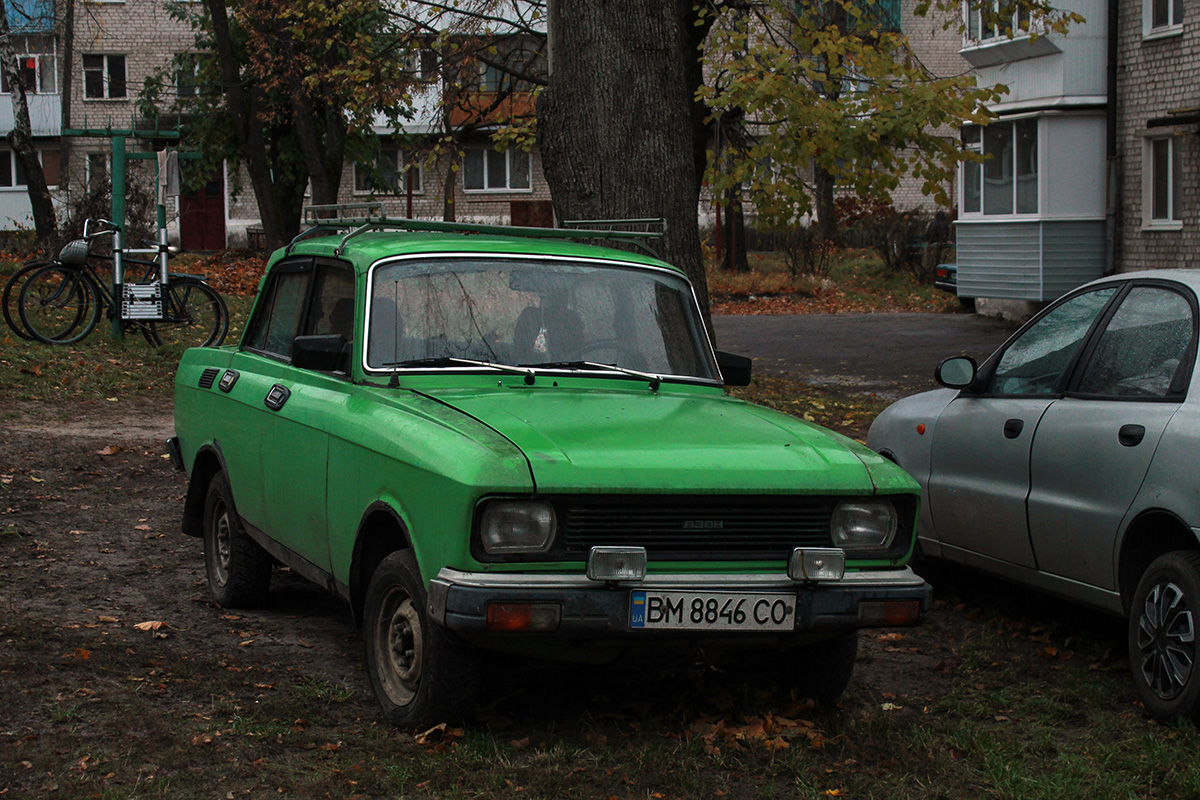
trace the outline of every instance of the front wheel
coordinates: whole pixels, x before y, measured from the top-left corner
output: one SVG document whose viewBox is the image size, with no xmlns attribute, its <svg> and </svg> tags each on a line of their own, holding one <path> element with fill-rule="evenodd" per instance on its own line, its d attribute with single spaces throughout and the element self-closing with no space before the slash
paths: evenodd
<svg viewBox="0 0 1200 800">
<path fill-rule="evenodd" d="M 1140 580 L 1134 595 L 1129 620 L 1128 638 L 1129 656 L 1135 687 L 1148 713 L 1156 719 L 1163 720 L 1196 715 L 1200 708 L 1200 671 L 1197 667 L 1197 610 L 1200 606 L 1200 551 L 1175 551 L 1163 555 L 1153 561 Z"/>
<path fill-rule="evenodd" d="M 142 330 L 147 340 L 153 345 L 172 347 L 180 350 L 192 347 L 218 346 L 222 343 L 228 329 L 228 312 L 224 301 L 218 292 L 202 281 L 192 278 L 174 277 L 168 282 L 163 301 L 163 320 L 146 321 Z"/>
<path fill-rule="evenodd" d="M 424 585 L 415 561 L 408 551 L 397 551 L 387 556 L 375 570 L 367 590 L 364 618 L 364 640 L 368 675 L 376 698 L 389 721 L 404 728 L 424 727 L 443 722 L 458 722 L 470 710 L 479 679 L 476 656 L 469 647 L 455 640 L 450 633 L 429 619 Z"/>
<path fill-rule="evenodd" d="M 795 681 L 798 694 L 812 699 L 821 704 L 832 703 L 843 694 L 851 678 L 857 657 L 858 645 L 858 630 L 850 630 L 830 638 L 785 651 L 785 662 L 790 668 L 791 677 Z"/>
<path fill-rule="evenodd" d="M 17 304 L 19 318 L 26 332 L 35 339 L 46 344 L 73 344 L 85 338 L 94 328 L 100 316 L 100 303 L 95 289 L 81 271 L 56 264 L 50 264 L 33 271 L 20 288 Z"/>
</svg>

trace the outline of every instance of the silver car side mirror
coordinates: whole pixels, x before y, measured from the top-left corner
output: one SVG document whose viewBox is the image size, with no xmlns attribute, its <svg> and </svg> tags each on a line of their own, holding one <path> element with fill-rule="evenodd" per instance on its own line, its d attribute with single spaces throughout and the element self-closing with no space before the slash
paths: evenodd
<svg viewBox="0 0 1200 800">
<path fill-rule="evenodd" d="M 977 364 L 973 358 L 964 356 L 947 358 L 939 364 L 935 371 L 935 380 L 944 387 L 955 389 L 965 389 L 971 385 L 977 375 Z"/>
</svg>

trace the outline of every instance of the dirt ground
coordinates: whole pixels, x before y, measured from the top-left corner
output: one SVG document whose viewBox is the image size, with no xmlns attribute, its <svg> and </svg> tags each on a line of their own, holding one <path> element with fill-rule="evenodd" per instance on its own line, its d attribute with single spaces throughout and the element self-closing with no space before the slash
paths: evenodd
<svg viewBox="0 0 1200 800">
<path fill-rule="evenodd" d="M 276 573 L 268 609 L 233 613 L 215 606 L 206 595 L 201 543 L 178 532 L 185 478 L 171 468 L 163 443 L 173 430 L 169 410 L 135 406 L 124 400 L 54 406 L 17 406 L 0 411 L 0 741 L 0 798 L 166 796 L 158 787 L 195 783 L 195 797 L 235 797 L 233 789 L 258 786 L 252 754 L 220 757 L 220 726 L 210 721 L 236 708 L 243 720 L 280 685 L 308 687 L 318 700 L 340 693 L 337 705 L 323 704 L 322 725 L 345 727 L 318 732 L 298 709 L 291 729 L 304 731 L 296 747 L 319 750 L 329 738 L 359 734 L 385 735 L 397 753 L 414 746 L 408 734 L 382 733 L 362 665 L 360 636 L 345 605 L 287 573 Z M 939 695 L 961 657 L 962 643 L 976 633 L 969 585 L 956 587 L 921 627 L 892 633 L 863 632 L 860 663 L 844 702 L 850 706 L 892 702 L 917 709 Z M 500 710 L 519 726 L 550 728 L 586 717 L 588 696 L 575 690 L 582 672 L 550 669 L 527 673 L 508 687 Z M 1040 604 L 1051 628 L 1084 628 L 1119 651 L 1121 623 L 1101 617 Z M 1039 630 L 1014 627 L 1012 652 L 1041 670 Z M 657 703 L 673 703 L 670 678 L 646 689 Z M 590 673 L 589 681 L 606 681 L 604 670 Z"/>
</svg>

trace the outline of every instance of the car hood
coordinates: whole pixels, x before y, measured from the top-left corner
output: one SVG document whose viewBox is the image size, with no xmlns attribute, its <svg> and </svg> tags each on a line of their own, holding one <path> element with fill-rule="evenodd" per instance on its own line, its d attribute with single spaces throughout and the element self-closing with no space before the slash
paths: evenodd
<svg viewBox="0 0 1200 800">
<path fill-rule="evenodd" d="M 712 492 L 790 492 L 837 494 L 864 494 L 874 491 L 873 477 L 892 466 L 869 463 L 880 459 L 850 439 L 794 418 L 721 395 L 610 389 L 588 389 L 534 386 L 479 390 L 435 389 L 422 392 L 478 420 L 513 442 L 527 456 L 538 491 Z"/>
</svg>

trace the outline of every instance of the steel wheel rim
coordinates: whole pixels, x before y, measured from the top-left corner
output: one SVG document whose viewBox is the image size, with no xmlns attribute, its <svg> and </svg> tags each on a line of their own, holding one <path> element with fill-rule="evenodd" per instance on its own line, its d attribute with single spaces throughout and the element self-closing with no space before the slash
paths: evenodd
<svg viewBox="0 0 1200 800">
<path fill-rule="evenodd" d="M 224 503 L 220 503 L 217 510 L 214 534 L 214 577 L 217 584 L 222 587 L 228 583 L 232 545 L 232 536 L 228 510 Z"/>
<path fill-rule="evenodd" d="M 1170 701 L 1180 696 L 1186 688 L 1194 664 L 1196 652 L 1194 618 L 1185 594 L 1175 583 L 1166 582 L 1155 585 L 1148 594 L 1138 622 L 1137 643 L 1140 654 L 1139 670 L 1148 688 L 1161 700 Z"/>
<path fill-rule="evenodd" d="M 423 647 L 421 621 L 413 600 L 401 589 L 397 587 L 390 592 L 384 600 L 378 620 L 376 632 L 376 661 L 379 666 L 380 681 L 389 699 L 398 706 L 408 705 L 414 699 L 420 679 Z"/>
</svg>

